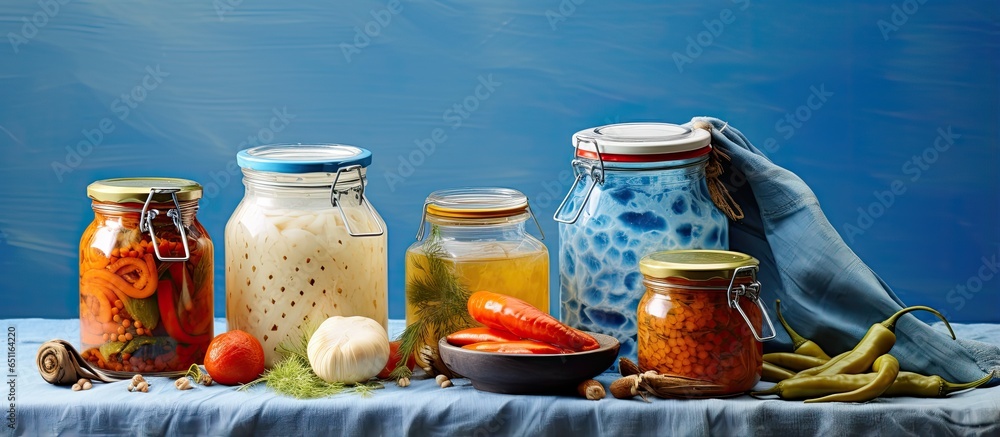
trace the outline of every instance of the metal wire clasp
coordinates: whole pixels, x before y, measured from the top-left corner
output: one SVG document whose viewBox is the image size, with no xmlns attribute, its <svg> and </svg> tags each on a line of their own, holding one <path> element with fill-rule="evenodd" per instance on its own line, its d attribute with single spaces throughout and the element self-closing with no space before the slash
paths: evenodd
<svg viewBox="0 0 1000 437">
<path fill-rule="evenodd" d="M 140 214 L 140 232 L 149 232 L 155 254 L 158 260 L 171 262 L 178 261 L 188 261 L 190 258 L 190 251 L 186 235 L 186 231 L 183 223 L 178 200 L 176 194 L 181 189 L 175 188 L 155 188 L 150 188 L 150 192 L 145 201 Z M 184 251 L 184 257 L 165 257 L 161 255 L 159 247 L 152 222 L 161 212 L 157 209 L 149 209 L 154 194 L 166 194 L 170 194 L 174 208 L 168 209 L 166 213 L 168 217 L 172 219 L 173 224 L 178 230 Z"/>
<path fill-rule="evenodd" d="M 776 335 L 773 324 L 763 304 L 759 298 L 760 284 L 756 278 L 757 266 L 743 266 L 735 269 L 727 290 L 727 300 L 730 308 L 736 308 L 743 318 L 757 341 L 761 342 L 773 339 Z M 771 335 L 764 336 L 764 332 L 758 333 L 746 313 L 739 304 L 739 300 L 741 296 L 746 296 L 758 305 L 769 330 Z M 749 270 L 752 281 L 750 284 L 741 284 L 734 286 L 735 280 L 742 270 Z"/>
<path fill-rule="evenodd" d="M 384 234 L 384 229 L 374 209 L 364 196 L 365 185 L 363 176 L 361 170 L 361 165 L 352 165 L 338 169 L 331 187 L 330 201 L 333 207 L 337 207 L 343 220 L 348 233 L 353 237 L 365 237 L 380 236 Z M 364 205 L 373 219 L 378 230 L 377 232 L 359 233 L 354 232 L 350 224 L 343 207 L 339 207 L 339 195 L 349 194 L 355 192 L 354 196 L 360 203 Z M 336 186 L 342 173 L 352 171 L 357 171 L 359 183 L 357 187 L 352 187 L 345 190 L 337 190 Z"/>
<path fill-rule="evenodd" d="M 573 224 L 578 220 L 597 184 L 603 185 L 605 177 L 605 171 L 603 158 L 597 141 L 591 139 L 577 138 L 576 150 L 579 150 L 580 144 L 586 142 L 593 144 L 598 160 L 597 165 L 589 164 L 582 160 L 576 158 L 572 162 L 572 166 L 576 175 L 574 182 L 569 191 L 554 213 L 553 218 L 556 222 L 567 224 Z M 581 179 L 588 174 L 591 176 L 591 181 L 587 187 L 585 196 L 578 209 L 572 214 L 572 218 L 568 219 L 560 218 L 560 214 L 574 192 Z"/>
</svg>

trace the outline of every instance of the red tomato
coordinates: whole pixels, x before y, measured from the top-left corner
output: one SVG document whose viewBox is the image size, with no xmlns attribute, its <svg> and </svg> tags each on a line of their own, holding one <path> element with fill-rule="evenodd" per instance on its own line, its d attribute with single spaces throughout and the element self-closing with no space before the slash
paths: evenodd
<svg viewBox="0 0 1000 437">
<path fill-rule="evenodd" d="M 381 370 L 377 376 L 380 379 L 385 379 L 389 378 L 390 373 L 395 369 L 401 357 L 399 351 L 401 341 L 390 342 L 390 355 L 385 367 Z M 416 363 L 415 360 L 415 356 L 411 354 L 406 364 L 411 371 L 415 368 Z"/>
</svg>

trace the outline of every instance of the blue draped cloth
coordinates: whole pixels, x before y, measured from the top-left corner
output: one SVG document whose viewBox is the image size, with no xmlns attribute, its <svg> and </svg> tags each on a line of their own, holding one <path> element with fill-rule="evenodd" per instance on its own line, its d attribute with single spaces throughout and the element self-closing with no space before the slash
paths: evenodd
<svg viewBox="0 0 1000 437">
<path fill-rule="evenodd" d="M 851 250 L 825 216 L 814 193 L 798 176 L 772 162 L 739 131 L 720 119 L 696 116 L 691 123 L 702 121 L 713 125 L 712 144 L 730 157 L 730 161 L 720 160 L 724 171 L 720 178 L 745 215 L 741 220 L 730 220 L 730 249 L 755 256 L 760 262 L 759 280 L 762 284 L 761 296 L 776 327 L 778 337 L 764 346 L 769 350 L 791 350 L 791 340 L 776 322 L 774 301 L 780 299 L 783 316 L 798 333 L 817 342 L 830 356 L 851 349 L 872 325 L 886 319 L 905 305 L 886 283 Z M 993 385 L 1000 380 L 1000 346 L 960 338 L 954 341 L 942 324 L 928 325 L 908 313 L 896 324 L 897 341 L 890 353 L 898 359 L 903 370 L 939 375 L 950 381 L 963 382 L 979 379 L 987 372 L 994 371 Z"/>
</svg>

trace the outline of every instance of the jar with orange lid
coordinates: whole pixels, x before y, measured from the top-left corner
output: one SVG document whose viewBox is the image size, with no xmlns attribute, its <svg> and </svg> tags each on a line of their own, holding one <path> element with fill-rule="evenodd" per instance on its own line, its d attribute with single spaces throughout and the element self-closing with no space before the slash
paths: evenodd
<svg viewBox="0 0 1000 437">
<path fill-rule="evenodd" d="M 120 178 L 96 181 L 86 188 L 96 217 L 82 234 L 79 247 L 81 348 L 83 357 L 96 367 L 112 375 L 125 376 L 133 373 L 169 375 L 183 373 L 193 364 L 200 364 L 214 333 L 213 243 L 195 216 L 203 188 L 194 181 L 170 178 Z"/>
<path fill-rule="evenodd" d="M 509 295 L 525 301 L 545 312 L 549 312 L 549 261 L 547 247 L 526 231 L 527 220 L 534 218 L 525 195 L 514 189 L 489 187 L 439 190 L 430 194 L 425 201 L 423 215 L 415 241 L 408 249 L 405 256 L 406 318 L 408 326 L 421 318 L 421 308 L 433 308 L 442 300 L 440 284 L 458 284 L 469 292 L 486 290 Z M 450 332 L 429 333 L 425 343 L 436 349 L 437 339 Z"/>
<path fill-rule="evenodd" d="M 743 253 L 717 250 L 677 250 L 653 253 L 641 259 L 639 265 L 646 291 L 637 308 L 638 358 L 640 366 L 660 373 L 677 375 L 703 380 L 713 385 L 691 393 L 691 397 L 704 397 L 736 395 L 752 388 L 760 379 L 762 367 L 762 342 L 774 338 L 774 328 L 759 297 L 760 283 L 755 279 L 759 264 L 756 259 Z M 764 321 L 768 332 L 765 336 Z"/>
</svg>

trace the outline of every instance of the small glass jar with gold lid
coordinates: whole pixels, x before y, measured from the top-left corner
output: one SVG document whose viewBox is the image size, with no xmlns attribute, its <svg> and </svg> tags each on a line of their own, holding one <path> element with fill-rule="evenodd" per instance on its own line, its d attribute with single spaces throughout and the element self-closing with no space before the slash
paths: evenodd
<svg viewBox="0 0 1000 437">
<path fill-rule="evenodd" d="M 639 366 L 662 373 L 683 376 L 704 381 L 708 386 L 691 393 L 692 397 L 723 396 L 739 394 L 751 388 L 759 381 L 762 368 L 762 342 L 774 338 L 774 328 L 760 299 L 760 283 L 755 279 L 759 263 L 754 257 L 738 252 L 715 250 L 676 250 L 652 253 L 640 260 L 639 267 L 646 289 L 637 309 L 638 345 Z M 765 321 L 769 334 L 763 332 Z"/>
<path fill-rule="evenodd" d="M 213 243 L 195 215 L 203 190 L 198 183 L 186 179 L 148 177 L 99 180 L 86 188 L 95 216 L 81 237 L 79 248 L 80 285 L 79 289 L 82 354 L 92 365 L 112 375 L 125 376 L 133 373 L 152 374 L 177 374 L 202 361 L 214 333 Z"/>
</svg>

